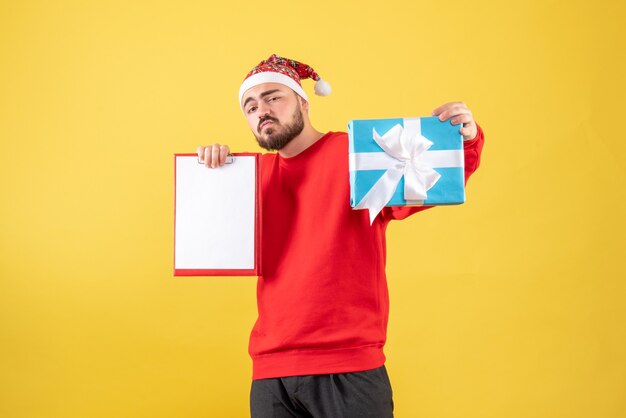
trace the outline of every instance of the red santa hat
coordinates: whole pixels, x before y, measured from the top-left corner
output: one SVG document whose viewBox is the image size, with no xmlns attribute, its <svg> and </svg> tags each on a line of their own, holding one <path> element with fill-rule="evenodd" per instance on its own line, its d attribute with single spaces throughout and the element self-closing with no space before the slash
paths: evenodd
<svg viewBox="0 0 626 418">
<path fill-rule="evenodd" d="M 301 85 L 301 79 L 311 78 L 316 81 L 314 89 L 316 94 L 322 96 L 328 96 L 331 92 L 331 87 L 326 81 L 321 79 L 319 75 L 309 66 L 294 60 L 283 58 L 273 54 L 266 60 L 262 61 L 248 73 L 239 90 L 239 102 L 241 107 L 241 101 L 244 94 L 248 89 L 264 83 L 278 83 L 288 86 L 304 99 L 308 101 L 308 98 Z"/>
</svg>

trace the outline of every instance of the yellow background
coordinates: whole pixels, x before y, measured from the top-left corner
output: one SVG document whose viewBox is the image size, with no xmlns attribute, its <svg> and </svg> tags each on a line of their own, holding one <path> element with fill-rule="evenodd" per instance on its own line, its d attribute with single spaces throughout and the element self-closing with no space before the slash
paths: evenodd
<svg viewBox="0 0 626 418">
<path fill-rule="evenodd" d="M 623 1 L 439 2 L 309 2 L 101 1 L 11 1 L 0 2 L 0 417 L 247 417 L 251 367 L 246 343 L 256 315 L 254 278 L 173 278 L 173 152 L 194 152 L 198 144 L 225 142 L 235 151 L 259 151 L 237 105 L 236 94 L 241 80 L 256 63 L 274 53 L 310 63 L 335 89 L 328 98 L 312 97 L 312 119 L 319 130 L 345 130 L 349 119 L 428 115 L 434 107 L 448 101 L 465 100 L 487 135 L 481 168 L 469 182 L 466 205 L 431 210 L 390 226 L 388 266 L 391 308 L 387 353 L 398 417 L 451 418 L 516 417 L 621 418 L 626 417 L 625 152 L 624 127 L 626 10 Z M 304 81 L 304 89 L 312 93 L 312 82 Z"/>
</svg>

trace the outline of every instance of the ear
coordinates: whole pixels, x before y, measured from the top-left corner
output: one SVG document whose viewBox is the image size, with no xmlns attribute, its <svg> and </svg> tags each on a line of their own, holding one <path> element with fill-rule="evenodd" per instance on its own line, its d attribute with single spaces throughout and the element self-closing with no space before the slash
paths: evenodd
<svg viewBox="0 0 626 418">
<path fill-rule="evenodd" d="M 309 110 L 309 103 L 305 99 L 300 96 L 297 97 L 299 98 L 302 110 L 303 110 L 306 112 L 310 111 Z"/>
</svg>

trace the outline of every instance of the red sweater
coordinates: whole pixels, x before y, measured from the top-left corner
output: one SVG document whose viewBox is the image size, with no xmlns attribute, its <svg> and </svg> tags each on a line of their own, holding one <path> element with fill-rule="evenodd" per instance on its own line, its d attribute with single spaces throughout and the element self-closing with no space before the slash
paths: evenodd
<svg viewBox="0 0 626 418">
<path fill-rule="evenodd" d="M 262 219 L 262 273 L 257 286 L 258 318 L 250 336 L 249 351 L 253 361 L 253 379 L 361 371 L 380 367 L 385 361 L 383 350 L 386 338 L 389 302 L 385 271 L 386 254 L 385 235 L 386 226 L 391 219 L 401 219 L 428 207 L 386 207 L 370 227 L 368 210 L 352 210 L 349 202 L 348 137 L 345 133 L 329 132 L 306 150 L 291 158 L 283 158 L 278 154 L 264 154 L 261 160 Z M 480 129 L 477 138 L 465 143 L 465 166 L 466 180 L 478 167 L 484 136 Z"/>
</svg>

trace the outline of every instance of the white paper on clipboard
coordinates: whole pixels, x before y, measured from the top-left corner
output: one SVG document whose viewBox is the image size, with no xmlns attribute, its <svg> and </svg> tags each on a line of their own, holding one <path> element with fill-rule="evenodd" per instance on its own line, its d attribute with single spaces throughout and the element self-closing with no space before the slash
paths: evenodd
<svg viewBox="0 0 626 418">
<path fill-rule="evenodd" d="M 226 164 L 220 168 L 210 169 L 199 163 L 197 155 L 175 155 L 175 226 L 174 275 L 256 275 L 258 269 L 257 244 L 258 240 L 257 215 L 258 154 L 234 154 L 232 164 Z"/>
</svg>

